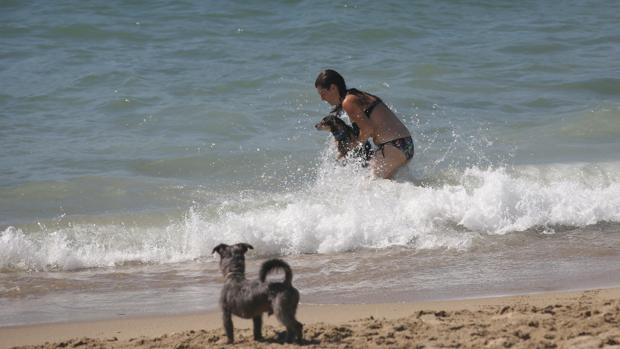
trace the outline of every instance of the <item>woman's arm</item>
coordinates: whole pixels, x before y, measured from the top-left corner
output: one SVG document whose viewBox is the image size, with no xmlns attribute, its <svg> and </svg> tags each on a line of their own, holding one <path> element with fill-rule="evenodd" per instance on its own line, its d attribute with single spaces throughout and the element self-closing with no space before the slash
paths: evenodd
<svg viewBox="0 0 620 349">
<path fill-rule="evenodd" d="M 358 126 L 360 131 L 358 137 L 358 143 L 363 144 L 372 134 L 372 126 L 370 122 L 365 115 L 363 110 L 360 105 L 359 98 L 353 95 L 348 95 L 342 103 L 343 110 L 347 113 L 352 122 L 355 122 Z"/>
</svg>

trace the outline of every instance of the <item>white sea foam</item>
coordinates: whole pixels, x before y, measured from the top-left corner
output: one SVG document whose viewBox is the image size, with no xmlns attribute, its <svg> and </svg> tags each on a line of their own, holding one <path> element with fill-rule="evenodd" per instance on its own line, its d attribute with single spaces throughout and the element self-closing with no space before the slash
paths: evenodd
<svg viewBox="0 0 620 349">
<path fill-rule="evenodd" d="M 78 268 L 111 266 L 131 262 L 154 263 L 173 263 L 209 256 L 213 247 L 219 243 L 249 242 L 263 255 L 310 253 L 330 253 L 366 248 L 383 248 L 396 245 L 419 249 L 467 249 L 479 238 L 542 227 L 552 231 L 554 225 L 583 227 L 603 221 L 620 222 L 620 163 L 530 166 L 511 169 L 504 168 L 490 169 L 469 168 L 451 180 L 450 184 L 422 186 L 407 182 L 397 182 L 371 179 L 360 168 L 335 166 L 328 160 L 320 169 L 316 181 L 304 187 L 284 193 L 244 192 L 188 211 L 183 219 L 158 227 L 127 226 L 123 224 L 73 224 L 67 227 L 30 231 L 9 227 L 0 233 L 0 269 L 69 270 Z"/>
</svg>

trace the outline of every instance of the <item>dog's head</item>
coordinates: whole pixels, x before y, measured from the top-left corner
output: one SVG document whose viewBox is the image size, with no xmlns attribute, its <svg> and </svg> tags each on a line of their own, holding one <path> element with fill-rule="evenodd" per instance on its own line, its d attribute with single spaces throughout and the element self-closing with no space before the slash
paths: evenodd
<svg viewBox="0 0 620 349">
<path fill-rule="evenodd" d="M 213 249 L 212 253 L 218 252 L 220 259 L 220 270 L 225 277 L 229 274 L 245 274 L 245 253 L 254 247 L 246 243 L 238 243 L 233 245 L 220 244 Z"/>
<path fill-rule="evenodd" d="M 325 116 L 320 122 L 315 125 L 316 130 L 327 131 L 336 131 L 346 127 L 346 123 L 340 119 L 340 118 L 333 114 L 328 114 L 330 115 Z"/>
</svg>

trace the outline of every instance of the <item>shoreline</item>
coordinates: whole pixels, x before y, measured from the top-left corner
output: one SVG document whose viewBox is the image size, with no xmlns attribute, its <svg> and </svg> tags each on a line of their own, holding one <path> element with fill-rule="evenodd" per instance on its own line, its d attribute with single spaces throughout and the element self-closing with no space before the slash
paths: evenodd
<svg viewBox="0 0 620 349">
<path fill-rule="evenodd" d="M 467 327 L 480 325 L 485 331 L 469 332 L 487 334 L 487 344 L 493 342 L 517 345 L 521 342 L 535 341 L 535 332 L 540 334 L 541 342 L 552 343 L 556 340 L 568 343 L 572 340 L 620 344 L 620 287 L 578 291 L 561 291 L 509 296 L 407 303 L 349 304 L 300 304 L 297 317 L 305 326 L 305 336 L 310 346 L 328 347 L 344 344 L 359 345 L 364 341 L 374 341 L 374 346 L 406 347 L 407 343 L 430 341 L 455 340 L 464 347 L 475 347 L 484 336 L 473 335 L 468 338 L 451 338 Z M 13 326 L 0 328 L 0 348 L 11 348 L 15 346 L 36 346 L 40 348 L 55 348 L 92 343 L 111 348 L 141 347 L 137 340 L 144 344 L 144 348 L 151 346 L 153 341 L 169 343 L 163 346 L 176 346 L 190 338 L 200 345 L 217 346 L 226 344 L 219 311 L 201 313 L 157 316 L 131 317 L 119 319 Z M 233 318 L 237 343 L 253 344 L 251 337 L 251 320 Z M 276 338 L 275 332 L 284 330 L 273 316 L 265 317 L 263 332 L 266 338 Z M 501 337 L 506 330 L 505 325 L 513 332 L 507 338 Z M 599 319 L 596 332 L 589 321 Z M 267 348 L 276 344 L 268 342 L 258 346 Z M 402 329 L 407 326 L 417 328 L 411 332 Z M 543 323 L 552 321 L 550 328 L 544 328 Z M 520 337 L 515 334 L 518 328 L 522 328 Z M 564 335 L 556 334 L 567 331 L 571 332 Z M 450 324 L 445 330 L 441 326 Z M 573 338 L 571 330 L 577 334 Z M 496 332 L 491 329 L 499 326 Z M 398 336 L 405 333 L 411 335 Z"/>
</svg>

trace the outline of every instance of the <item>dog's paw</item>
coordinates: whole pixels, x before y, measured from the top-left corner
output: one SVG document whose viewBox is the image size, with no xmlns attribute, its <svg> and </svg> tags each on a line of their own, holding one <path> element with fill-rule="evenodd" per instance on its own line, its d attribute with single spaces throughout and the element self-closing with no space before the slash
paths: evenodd
<svg viewBox="0 0 620 349">
<path fill-rule="evenodd" d="M 286 332 L 277 332 L 276 335 L 277 341 L 283 343 L 284 343 L 287 337 L 287 336 Z"/>
</svg>

